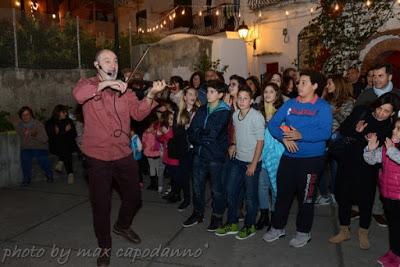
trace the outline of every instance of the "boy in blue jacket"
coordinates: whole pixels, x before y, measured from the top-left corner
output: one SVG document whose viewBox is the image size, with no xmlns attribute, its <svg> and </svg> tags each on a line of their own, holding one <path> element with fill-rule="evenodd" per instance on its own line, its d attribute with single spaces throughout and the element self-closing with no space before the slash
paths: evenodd
<svg viewBox="0 0 400 267">
<path fill-rule="evenodd" d="M 277 196 L 275 210 L 272 219 L 272 228 L 262 238 L 267 242 L 272 242 L 285 235 L 285 228 L 288 218 L 289 211 L 294 197 L 296 196 L 299 204 L 296 224 L 296 234 L 289 244 L 293 247 L 304 247 L 311 239 L 311 229 L 313 221 L 317 179 L 322 172 L 323 167 L 326 141 L 330 138 L 332 125 L 332 113 L 330 105 L 325 101 L 319 98 L 316 92 L 324 87 L 325 81 L 321 73 L 310 71 L 301 73 L 298 89 L 299 97 L 288 100 L 275 114 L 269 123 L 268 128 L 272 136 L 284 144 L 285 150 L 281 158 L 277 175 Z M 281 126 L 283 122 L 286 126 Z"/>
<path fill-rule="evenodd" d="M 212 189 L 211 187 L 213 200 L 211 221 L 207 230 L 212 232 L 222 225 L 222 218 L 225 208 L 225 195 L 222 180 L 222 168 L 226 155 L 228 147 L 228 123 L 230 116 L 230 107 L 221 100 L 227 91 L 226 85 L 219 81 L 213 80 L 207 82 L 207 104 L 202 106 L 197 110 L 195 115 L 187 132 L 189 141 L 194 146 L 193 173 L 193 203 L 194 209 L 192 215 L 183 223 L 183 227 L 189 227 L 202 222 L 204 217 L 205 197 L 205 181 L 207 174 L 210 174 Z"/>
</svg>

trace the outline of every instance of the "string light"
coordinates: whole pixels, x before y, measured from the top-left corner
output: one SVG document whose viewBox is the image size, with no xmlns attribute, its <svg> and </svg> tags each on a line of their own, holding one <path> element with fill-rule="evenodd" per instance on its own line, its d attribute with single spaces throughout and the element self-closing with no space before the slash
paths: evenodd
<svg viewBox="0 0 400 267">
<path fill-rule="evenodd" d="M 181 13 L 183 15 L 185 15 L 185 9 L 183 9 Z"/>
<path fill-rule="evenodd" d="M 175 12 L 172 14 L 172 18 L 175 18 L 176 17 L 176 13 Z"/>
<path fill-rule="evenodd" d="M 163 25 L 161 23 L 160 28 L 163 28 Z"/>
<path fill-rule="evenodd" d="M 338 3 L 336 3 L 334 7 L 334 10 L 336 11 L 340 10 L 338 9 L 340 8 Z"/>
<path fill-rule="evenodd" d="M 199 11 L 199 15 L 201 18 L 202 14 L 202 11 Z"/>
<path fill-rule="evenodd" d="M 216 15 L 219 16 L 220 12 L 219 14 L 219 9 L 216 10 Z"/>
<path fill-rule="evenodd" d="M 166 21 L 165 19 L 163 22 L 163 23 L 165 26 L 167 22 Z"/>
<path fill-rule="evenodd" d="M 56 14 L 52 14 L 52 18 L 55 19 L 56 19 Z"/>
<path fill-rule="evenodd" d="M 156 29 L 158 29 L 159 25 L 158 27 L 158 23 L 156 26 Z"/>
<path fill-rule="evenodd" d="M 15 1 L 15 5 L 18 7 L 20 7 L 20 2 L 19 1 Z"/>
<path fill-rule="evenodd" d="M 169 15 L 169 20 L 172 21 L 172 17 L 173 16 Z"/>
<path fill-rule="evenodd" d="M 310 13 L 313 13 L 314 12 L 314 8 L 311 8 L 310 11 Z"/>
<path fill-rule="evenodd" d="M 285 12 L 286 17 L 287 16 L 289 16 L 289 11 L 287 9 Z"/>
<path fill-rule="evenodd" d="M 258 16 L 260 19 L 262 17 L 262 13 L 260 9 Z"/>
<path fill-rule="evenodd" d="M 370 0 L 367 0 L 366 4 L 368 8 L 371 4 L 372 4 Z"/>
<path fill-rule="evenodd" d="M 238 16 L 240 19 L 241 15 L 240 11 L 239 10 Z M 400 0 L 399 0 L 399 1 L 400 1 Z"/>
</svg>

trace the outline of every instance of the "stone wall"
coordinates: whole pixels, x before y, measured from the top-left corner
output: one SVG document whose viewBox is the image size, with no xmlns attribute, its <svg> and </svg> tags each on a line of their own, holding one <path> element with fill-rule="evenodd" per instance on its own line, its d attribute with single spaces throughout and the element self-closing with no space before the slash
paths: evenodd
<svg viewBox="0 0 400 267">
<path fill-rule="evenodd" d="M 75 102 L 72 96 L 71 92 L 74 86 L 79 79 L 87 75 L 93 74 L 92 70 L 84 70 L 80 72 L 79 70 L 46 70 L 24 69 L 17 70 L 11 69 L 0 69 L 0 90 L 1 94 L 0 101 L 0 110 L 4 110 L 10 112 L 14 118 L 19 108 L 25 105 L 32 107 L 34 111 L 38 111 L 42 108 L 46 109 L 45 116 L 50 116 L 53 107 L 58 104 L 62 104 L 74 106 Z"/>
<path fill-rule="evenodd" d="M 202 53 L 206 53 L 211 59 L 212 53 L 212 47 L 213 41 L 199 36 L 184 34 L 176 34 L 165 38 L 159 42 L 151 46 L 147 54 L 144 58 L 142 64 L 141 63 L 138 69 L 149 74 L 149 79 L 164 79 L 168 80 L 173 75 L 178 75 L 185 79 L 189 80 L 191 74 L 194 72 L 193 65 L 199 62 L 199 59 Z M 134 50 L 133 62 L 136 64 L 139 60 L 141 56 L 148 46 L 145 45 L 134 46 L 133 52 Z"/>
<path fill-rule="evenodd" d="M 22 173 L 20 165 L 20 147 L 19 139 L 16 133 L 0 133 L 0 152 L 1 150 L 0 157 L 0 188 L 6 186 L 11 186 L 16 185 L 20 183 L 22 179 Z"/>
</svg>

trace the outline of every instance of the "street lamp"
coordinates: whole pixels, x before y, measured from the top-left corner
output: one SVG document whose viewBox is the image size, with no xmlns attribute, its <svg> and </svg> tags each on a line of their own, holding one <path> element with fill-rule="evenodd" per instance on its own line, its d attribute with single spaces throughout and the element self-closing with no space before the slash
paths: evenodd
<svg viewBox="0 0 400 267">
<path fill-rule="evenodd" d="M 249 30 L 247 25 L 243 21 L 241 25 L 239 26 L 238 31 L 239 37 L 244 40 L 246 40 Z"/>
<path fill-rule="evenodd" d="M 254 51 L 255 49 L 256 51 L 256 41 L 255 37 L 253 40 L 248 41 L 247 38 L 249 32 L 249 28 L 248 27 L 245 23 L 244 20 L 241 25 L 238 27 L 238 31 L 239 37 L 245 41 L 246 43 L 250 44 L 252 43 Z"/>
</svg>

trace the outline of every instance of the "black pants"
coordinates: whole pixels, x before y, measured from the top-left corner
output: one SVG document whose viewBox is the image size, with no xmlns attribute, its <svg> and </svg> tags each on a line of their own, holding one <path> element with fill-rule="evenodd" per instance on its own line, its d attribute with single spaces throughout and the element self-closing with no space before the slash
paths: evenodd
<svg viewBox="0 0 400 267">
<path fill-rule="evenodd" d="M 67 174 L 73 173 L 72 153 L 73 152 L 67 152 L 61 151 L 58 153 L 59 159 L 59 160 L 63 162 L 66 170 Z"/>
<path fill-rule="evenodd" d="M 316 186 L 318 182 L 318 176 L 322 173 L 322 169 L 324 166 L 324 156 L 308 158 L 291 158 L 283 155 L 280 161 L 277 176 L 277 197 L 275 207 L 275 211 L 272 220 L 272 226 L 277 229 L 282 229 L 286 226 L 291 205 L 295 196 L 297 196 L 298 204 L 298 212 L 296 222 L 296 228 L 298 232 L 307 233 L 311 232 L 314 214 L 314 203 L 317 191 Z"/>
<path fill-rule="evenodd" d="M 191 198 L 190 181 L 192 177 L 193 167 L 193 153 L 191 152 L 187 152 L 185 156 L 180 159 L 179 158 L 180 166 L 179 164 L 180 171 L 180 175 L 177 184 L 178 192 L 183 191 L 183 195 L 184 201 L 191 203 L 190 202 Z"/>
<path fill-rule="evenodd" d="M 389 238 L 389 246 L 393 253 L 400 257 L 400 200 L 393 200 L 385 198 L 383 198 L 383 201 L 385 212 L 386 217 L 388 222 Z"/>
<path fill-rule="evenodd" d="M 92 208 L 94 229 L 98 242 L 99 248 L 111 248 L 111 225 L 110 221 L 111 205 L 111 201 L 113 182 L 115 182 L 121 197 L 121 204 L 117 223 L 120 228 L 125 229 L 129 228 L 135 215 L 141 206 L 141 192 L 139 187 L 138 174 L 138 165 L 131 154 L 130 156 L 114 161 L 104 161 L 95 159 L 90 157 L 86 157 L 86 163 L 89 180 L 89 191 Z"/>
<path fill-rule="evenodd" d="M 368 229 L 370 225 L 372 216 L 372 211 L 376 190 L 378 174 L 378 170 L 376 166 L 368 165 L 363 158 L 362 149 L 356 145 L 349 145 L 346 149 L 346 155 L 338 163 L 338 170 L 335 189 L 335 195 L 338 205 L 339 221 L 341 225 L 350 226 L 351 216 L 351 208 L 354 204 L 358 205 L 360 214 L 359 226 L 364 229 Z"/>
</svg>

